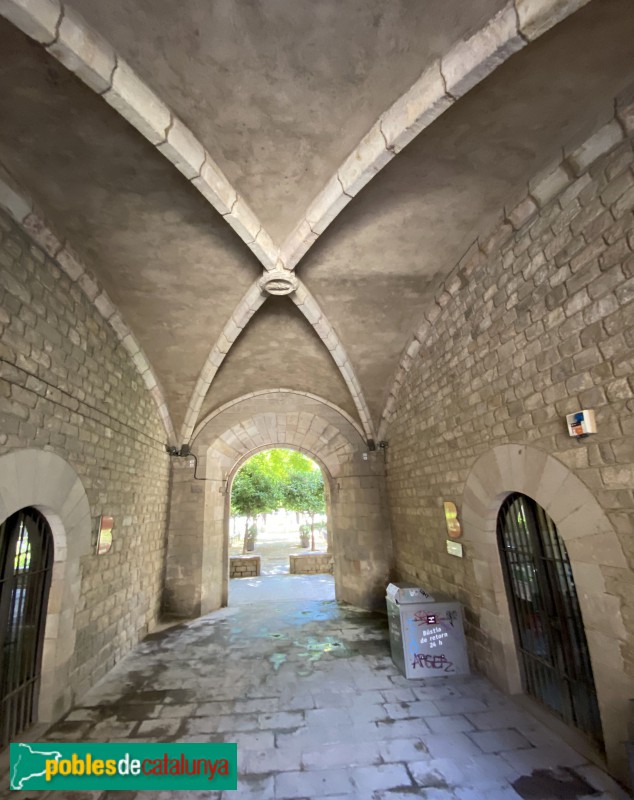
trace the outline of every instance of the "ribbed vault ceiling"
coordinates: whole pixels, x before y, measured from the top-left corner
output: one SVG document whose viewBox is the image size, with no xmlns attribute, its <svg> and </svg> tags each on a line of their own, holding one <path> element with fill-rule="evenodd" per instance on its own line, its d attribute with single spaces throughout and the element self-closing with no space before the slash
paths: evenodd
<svg viewBox="0 0 634 800">
<path fill-rule="evenodd" d="M 542 1 L 545 11 L 539 25 L 525 24 L 527 0 L 440 1 L 287 0 L 166 3 L 153 0 L 74 0 L 62 9 L 56 1 L 2 0 L 0 23 L 0 165 L 31 199 L 58 237 L 70 243 L 111 299 L 147 357 L 161 388 L 180 444 L 186 442 L 198 421 L 219 407 L 251 392 L 285 389 L 322 397 L 359 421 L 368 440 L 374 437 L 399 357 L 443 279 L 477 235 L 485 235 L 527 180 L 610 117 L 615 96 L 634 81 L 634 7 L 630 0 Z M 385 113 L 423 75 L 433 75 L 445 98 L 402 153 L 385 150 Z M 365 164 L 366 150 L 354 150 L 370 130 L 375 130 L 372 178 L 348 190 L 354 199 L 341 195 L 342 162 L 353 152 L 352 167 Z M 296 295 L 264 298 L 257 284 L 264 268 L 289 277 L 296 260 L 287 257 L 299 241 Z M 471 52 L 493 48 L 458 91 L 451 83 L 451 70 L 467 69 Z M 490 45 L 503 27 L 508 43 Z M 103 76 L 85 78 L 87 62 Z M 584 6 L 554 26 L 554 22 L 576 6 Z M 174 163 L 191 153 L 190 166 Z M 474 46 L 459 50 L 470 36 Z"/>
</svg>

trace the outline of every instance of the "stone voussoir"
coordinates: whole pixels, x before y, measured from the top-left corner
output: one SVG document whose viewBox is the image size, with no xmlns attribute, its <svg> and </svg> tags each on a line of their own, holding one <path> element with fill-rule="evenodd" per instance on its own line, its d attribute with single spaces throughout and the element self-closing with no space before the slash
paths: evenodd
<svg viewBox="0 0 634 800">
<path fill-rule="evenodd" d="M 515 0 L 519 23 L 519 30 L 526 39 L 531 41 L 537 38 L 575 11 L 585 5 L 590 0 Z"/>
<path fill-rule="evenodd" d="M 45 45 L 51 44 L 56 38 L 58 26 L 62 15 L 61 3 L 57 0 L 0 0 L 0 14 L 11 22 L 28 36 L 38 42 Z"/>
<path fill-rule="evenodd" d="M 503 7 L 486 25 L 467 40 L 457 44 L 442 58 L 441 69 L 445 82 L 447 93 L 458 99 L 491 73 L 497 67 L 527 43 L 518 31 L 516 10 L 512 2 Z"/>
<path fill-rule="evenodd" d="M 289 269 L 293 268 L 301 259 L 317 239 L 318 235 L 312 230 L 308 221 L 304 219 L 295 229 L 285 243 L 280 255 L 282 266 Z"/>
<path fill-rule="evenodd" d="M 597 158 L 613 149 L 624 137 L 623 130 L 617 120 L 612 119 L 584 142 L 582 145 L 571 151 L 565 150 L 566 161 L 572 168 L 575 175 L 579 175 L 587 169 Z"/>
<path fill-rule="evenodd" d="M 106 292 L 102 291 L 97 297 L 94 302 L 94 304 L 105 319 L 108 320 L 116 313 L 116 309 Z"/>
<path fill-rule="evenodd" d="M 59 26 L 57 39 L 46 49 L 50 53 L 94 91 L 101 94 L 111 87 L 113 75 L 116 65 L 116 58 L 114 50 L 102 37 L 89 27 L 80 15 L 72 8 L 65 6 L 63 17 Z"/>
<path fill-rule="evenodd" d="M 529 196 L 527 196 L 522 200 L 512 209 L 507 214 L 507 218 L 515 230 L 519 230 L 537 211 L 538 207 L 534 200 Z"/>
<path fill-rule="evenodd" d="M 200 175 L 192 180 L 192 183 L 199 191 L 221 215 L 225 216 L 230 213 L 237 201 L 238 197 L 236 192 L 217 165 L 211 161 L 209 155 L 202 167 Z"/>
<path fill-rule="evenodd" d="M 529 194 L 535 201 L 538 207 L 542 208 L 558 195 L 565 188 L 570 184 L 570 177 L 563 164 L 559 162 L 556 166 L 552 166 L 534 178 L 529 183 Z"/>
<path fill-rule="evenodd" d="M 317 302 L 311 295 L 307 293 L 302 302 L 298 302 L 297 305 L 299 309 L 309 322 L 313 325 L 323 318 L 322 312 Z"/>
<path fill-rule="evenodd" d="M 346 195 L 355 196 L 372 178 L 382 168 L 393 158 L 394 154 L 386 148 L 386 142 L 381 130 L 380 124 L 376 123 L 364 137 L 354 151 L 344 162 L 338 170 L 338 178 Z"/>
<path fill-rule="evenodd" d="M 84 272 L 84 267 L 76 253 L 66 244 L 59 252 L 56 257 L 59 264 L 64 271 L 73 281 L 77 281 Z"/>
<path fill-rule="evenodd" d="M 628 136 L 634 135 L 634 98 L 630 97 L 627 101 L 617 103 L 616 116 Z"/>
<path fill-rule="evenodd" d="M 158 146 L 158 150 L 187 178 L 191 180 L 199 176 L 206 159 L 206 154 L 203 146 L 200 142 L 181 120 L 175 117 L 168 131 L 166 140 Z"/>
<path fill-rule="evenodd" d="M 237 200 L 230 211 L 223 216 L 227 222 L 244 242 L 249 245 L 254 243 L 261 230 L 261 224 L 253 212 L 242 197 L 238 196 Z"/>
<path fill-rule="evenodd" d="M 336 175 L 331 178 L 322 191 L 311 205 L 306 214 L 306 219 L 310 227 L 316 235 L 320 235 L 336 217 L 350 201 L 352 198 L 344 193 L 342 186 Z"/>
<path fill-rule="evenodd" d="M 33 211 L 33 206 L 32 201 L 13 188 L 0 177 L 0 206 L 4 208 L 15 221 L 21 224 Z"/>
<path fill-rule="evenodd" d="M 167 107 L 136 74 L 127 62 L 119 60 L 113 74 L 112 84 L 110 89 L 103 94 L 104 99 L 153 144 L 158 145 L 165 141 L 168 129 L 172 120 L 171 113 Z"/>
<path fill-rule="evenodd" d="M 265 269 L 269 271 L 274 269 L 278 261 L 279 252 L 269 234 L 261 227 L 256 237 L 255 241 L 248 245 L 251 250 L 261 263 Z"/>
<path fill-rule="evenodd" d="M 440 68 L 440 62 L 436 61 L 428 68 L 406 93 L 399 98 L 383 115 L 380 120 L 380 126 L 388 149 L 398 153 L 450 106 L 454 100 L 446 92 Z"/>
<path fill-rule="evenodd" d="M 50 229 L 39 215 L 34 211 L 23 220 L 22 225 L 24 229 L 43 250 L 50 256 L 55 258 L 62 248 L 63 244 L 54 232 Z"/>
</svg>

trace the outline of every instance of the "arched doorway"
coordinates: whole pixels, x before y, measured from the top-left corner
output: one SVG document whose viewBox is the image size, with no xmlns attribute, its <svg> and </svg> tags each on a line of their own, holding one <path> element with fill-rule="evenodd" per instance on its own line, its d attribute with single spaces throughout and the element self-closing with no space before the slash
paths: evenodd
<svg viewBox="0 0 634 800">
<path fill-rule="evenodd" d="M 603 749 L 603 737 L 592 668 L 578 597 L 567 549 L 553 521 L 540 505 L 524 494 L 514 493 L 507 497 L 500 509 L 497 522 L 498 543 L 503 561 L 506 584 L 511 605 L 525 691 L 567 722 L 590 737 L 599 748 Z"/>
<path fill-rule="evenodd" d="M 316 397 L 289 390 L 280 389 L 246 396 L 213 413 L 196 432 L 189 455 L 173 464 L 164 608 L 167 613 L 182 617 L 198 616 L 227 604 L 230 484 L 241 463 L 256 452 L 276 447 L 298 449 L 317 462 L 323 470 L 329 518 L 332 522 L 332 540 L 336 599 L 364 608 L 382 608 L 392 555 L 385 501 L 385 462 L 383 451 L 369 451 L 358 426 L 343 412 Z"/>
<path fill-rule="evenodd" d="M 45 623 L 54 557 L 53 535 L 45 517 L 33 507 L 27 507 L 9 516 L 0 527 L 0 748 L 4 747 L 15 737 L 36 721 L 37 714 Z"/>
<path fill-rule="evenodd" d="M 88 499 L 80 479 L 71 466 L 55 453 L 34 449 L 23 449 L 0 456 L 0 525 L 4 524 L 19 511 L 27 508 L 34 509 L 46 519 L 54 540 L 53 563 L 41 661 L 40 689 L 37 716 L 38 722 L 50 722 L 59 718 L 71 706 L 76 686 L 71 677 L 74 660 L 76 633 L 75 623 L 81 588 L 80 560 L 91 552 L 91 517 Z"/>
<path fill-rule="evenodd" d="M 479 626 L 485 647 L 475 655 L 477 668 L 510 694 L 524 693 L 521 665 L 497 534 L 499 510 L 510 494 L 520 493 L 534 499 L 548 513 L 565 545 L 572 569 L 592 666 L 605 746 L 605 755 L 610 772 L 626 783 L 630 778 L 624 743 L 628 736 L 628 706 L 622 699 L 631 696 L 631 682 L 626 663 L 627 639 L 623 610 L 627 608 L 626 579 L 622 584 L 611 577 L 629 575 L 627 561 L 619 538 L 608 516 L 578 476 L 557 459 L 536 447 L 520 444 L 497 445 L 480 456 L 471 468 L 463 491 L 461 513 L 464 530 L 463 543 L 470 556 L 474 580 L 480 597 Z"/>
<path fill-rule="evenodd" d="M 229 562 L 228 605 L 256 602 L 265 597 L 276 600 L 291 599 L 334 599 L 332 535 L 328 536 L 331 502 L 330 482 L 332 478 L 325 466 L 303 448 L 295 446 L 275 447 L 264 446 L 248 452 L 240 458 L 228 474 L 225 510 L 225 521 Z"/>
</svg>

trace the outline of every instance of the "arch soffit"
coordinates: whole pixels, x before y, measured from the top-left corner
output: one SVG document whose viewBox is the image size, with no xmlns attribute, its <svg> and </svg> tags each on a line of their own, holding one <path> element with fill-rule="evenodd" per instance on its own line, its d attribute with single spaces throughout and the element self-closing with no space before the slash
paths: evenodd
<svg viewBox="0 0 634 800">
<path fill-rule="evenodd" d="M 220 471 L 226 476 L 238 459 L 259 449 L 288 446 L 301 450 L 320 461 L 331 474 L 336 474 L 341 463 L 366 446 L 365 441 L 357 426 L 347 419 L 335 405 L 325 404 L 318 398 L 290 391 L 280 392 L 268 391 L 247 396 L 239 402 L 229 405 L 220 413 L 214 415 L 200 431 L 194 443 L 194 449 L 206 460 L 208 467 Z"/>
<path fill-rule="evenodd" d="M 590 0 L 512 0 L 467 40 L 455 43 L 440 59 L 427 67 L 417 81 L 383 113 L 319 193 L 294 231 L 279 248 L 196 136 L 140 78 L 103 37 L 91 28 L 73 8 L 59 0 L 0 0 L 0 13 L 34 40 L 97 93 L 154 145 L 195 187 L 236 232 L 267 271 L 291 271 L 345 206 L 391 159 L 448 108 L 514 54 L 581 7 Z M 179 440 L 189 443 L 205 394 L 232 343 L 263 301 L 256 284 L 239 303 L 211 351 L 195 386 Z M 329 321 L 303 286 L 303 298 L 293 299 L 328 348 L 351 392 L 368 440 L 375 440 L 372 420 L 361 387 L 343 347 Z M 137 355 L 157 392 L 159 386 L 140 347 L 127 331 Z M 162 396 L 160 408 L 171 443 L 175 438 Z"/>
<path fill-rule="evenodd" d="M 196 427 L 192 435 L 192 440 L 195 440 L 209 422 L 227 410 L 246 401 L 256 397 L 264 398 L 268 396 L 277 395 L 289 395 L 301 398 L 307 398 L 323 404 L 339 414 L 355 429 L 362 439 L 365 433 L 356 420 L 345 411 L 335 404 L 328 400 L 318 395 L 308 392 L 300 391 L 287 388 L 277 388 L 261 390 L 247 394 L 231 400 L 216 409 L 207 415 Z"/>
</svg>

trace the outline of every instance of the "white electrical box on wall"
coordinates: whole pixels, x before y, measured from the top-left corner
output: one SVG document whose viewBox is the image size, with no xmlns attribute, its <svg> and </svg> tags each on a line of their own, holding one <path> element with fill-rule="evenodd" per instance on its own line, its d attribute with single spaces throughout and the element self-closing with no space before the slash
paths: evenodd
<svg viewBox="0 0 634 800">
<path fill-rule="evenodd" d="M 585 436 L 592 433 L 596 433 L 596 424 L 595 415 L 593 410 L 581 410 L 567 415 L 566 418 L 569 435 L 572 437 L 578 437 Z"/>
</svg>

